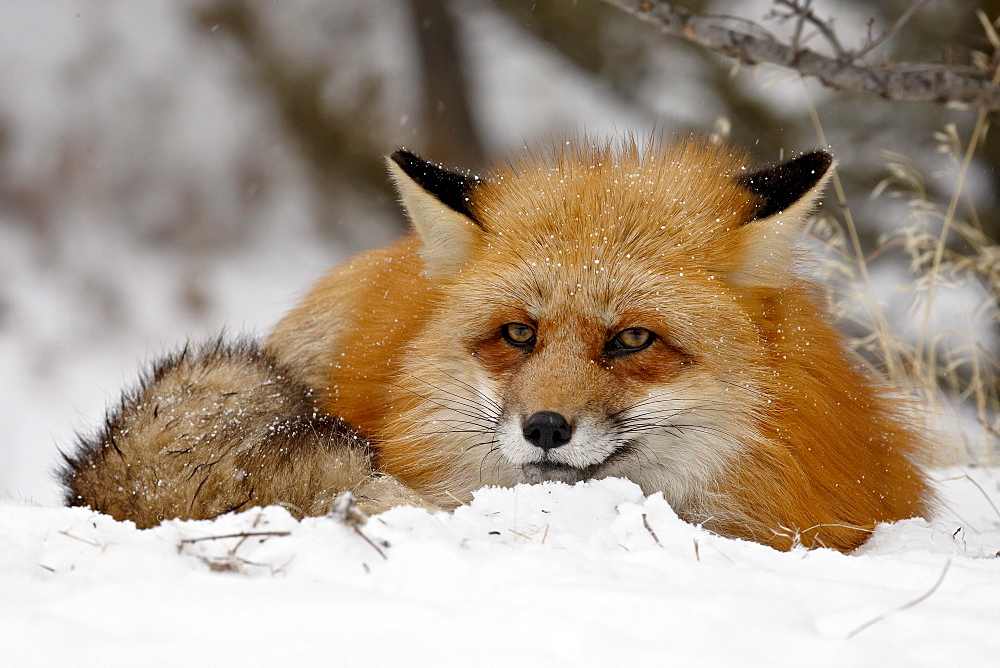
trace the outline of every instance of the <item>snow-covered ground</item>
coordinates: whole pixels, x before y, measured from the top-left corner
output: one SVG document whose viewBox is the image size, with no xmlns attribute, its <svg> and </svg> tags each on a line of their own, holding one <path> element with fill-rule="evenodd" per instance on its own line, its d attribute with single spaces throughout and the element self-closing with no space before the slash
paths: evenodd
<svg viewBox="0 0 1000 668">
<path fill-rule="evenodd" d="M 84 509 L 50 508 L 0 501 L 0 663 L 7 665 L 501 665 L 928 665 L 995 665 L 1000 652 L 1000 514 L 996 509 L 1000 471 L 944 471 L 939 478 L 948 504 L 933 521 L 911 520 L 879 528 L 869 543 L 850 556 L 827 550 L 780 552 L 756 544 L 722 538 L 679 520 L 659 494 L 646 498 L 632 482 L 614 479 L 568 486 L 557 483 L 480 491 L 473 502 L 448 515 L 403 506 L 372 518 L 358 530 L 331 517 L 295 520 L 281 507 L 258 509 L 209 521 L 172 521 L 144 532 Z"/>
</svg>

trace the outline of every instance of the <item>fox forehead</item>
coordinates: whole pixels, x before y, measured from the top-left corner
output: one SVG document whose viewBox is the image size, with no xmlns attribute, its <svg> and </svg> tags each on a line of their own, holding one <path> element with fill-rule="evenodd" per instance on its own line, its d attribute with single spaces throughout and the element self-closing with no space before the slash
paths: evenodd
<svg viewBox="0 0 1000 668">
<path fill-rule="evenodd" d="M 635 147 L 621 151 L 585 145 L 554 156 L 537 157 L 529 154 L 515 164 L 499 170 L 472 192 L 470 207 L 487 232 L 511 242 L 572 256 L 574 263 L 585 263 L 595 250 L 606 249 L 607 254 L 640 253 L 651 244 L 659 250 L 669 246 L 706 251 L 723 232 L 733 229 L 750 219 L 757 208 L 755 198 L 735 181 L 746 169 L 746 160 L 732 151 L 693 141 L 664 146 L 650 146 L 644 153 Z"/>
</svg>

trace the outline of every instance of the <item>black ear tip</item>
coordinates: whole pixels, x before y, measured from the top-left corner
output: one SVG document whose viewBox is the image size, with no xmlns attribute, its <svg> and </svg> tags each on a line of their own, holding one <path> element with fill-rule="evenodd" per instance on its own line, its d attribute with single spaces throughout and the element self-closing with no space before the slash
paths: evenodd
<svg viewBox="0 0 1000 668">
<path fill-rule="evenodd" d="M 813 171 L 821 176 L 830 168 L 834 160 L 832 154 L 824 150 L 816 150 L 805 154 L 791 161 L 789 165 L 794 164 L 798 168 L 804 171 Z"/>
<path fill-rule="evenodd" d="M 451 209 L 475 221 L 475 219 L 468 206 L 470 195 L 478 181 L 474 177 L 451 171 L 421 158 L 408 150 L 401 148 L 393 152 L 389 157 L 411 180 Z"/>
<path fill-rule="evenodd" d="M 767 217 L 784 210 L 796 202 L 817 185 L 826 175 L 834 162 L 832 154 L 823 150 L 817 150 L 797 157 L 784 163 L 742 176 L 736 180 L 739 184 L 758 196 L 759 200 L 754 220 Z"/>
<path fill-rule="evenodd" d="M 407 167 L 419 162 L 424 162 L 417 156 L 404 148 L 399 148 L 390 154 L 390 159 L 405 171 Z"/>
</svg>

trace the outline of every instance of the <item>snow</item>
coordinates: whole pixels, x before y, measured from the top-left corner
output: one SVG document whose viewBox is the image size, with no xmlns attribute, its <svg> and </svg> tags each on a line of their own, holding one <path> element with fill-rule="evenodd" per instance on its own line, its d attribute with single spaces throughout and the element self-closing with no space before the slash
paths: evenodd
<svg viewBox="0 0 1000 668">
<path fill-rule="evenodd" d="M 43 507 L 0 501 L 0 627 L 5 629 L 3 656 L 6 665 L 177 665 L 274 665 L 317 664 L 497 665 L 515 660 L 526 665 L 681 663 L 744 665 L 877 665 L 986 665 L 1000 653 L 1000 516 L 995 509 L 1000 471 L 941 472 L 949 507 L 930 522 L 916 519 L 879 527 L 871 541 L 851 556 L 828 550 L 778 552 L 758 544 L 722 538 L 678 519 L 659 493 L 646 498 L 634 483 L 617 478 L 568 486 L 560 483 L 479 490 L 472 503 L 448 514 L 401 507 L 371 518 L 358 530 L 330 516 L 297 521 L 279 506 L 254 510 L 209 521 L 170 521 L 144 532 L 86 509 Z"/>
</svg>

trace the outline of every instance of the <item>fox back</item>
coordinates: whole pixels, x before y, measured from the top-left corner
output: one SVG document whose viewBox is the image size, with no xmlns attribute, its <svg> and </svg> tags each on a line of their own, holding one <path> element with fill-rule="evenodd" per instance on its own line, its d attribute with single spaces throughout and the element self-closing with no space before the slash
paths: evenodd
<svg viewBox="0 0 1000 668">
<path fill-rule="evenodd" d="M 797 264 L 794 240 L 831 173 L 832 157 L 821 150 L 764 170 L 751 170 L 746 156 L 728 147 L 692 140 L 621 146 L 574 144 L 520 158 L 480 178 L 442 169 L 402 150 L 388 162 L 414 232 L 393 246 L 360 256 L 323 279 L 274 331 L 267 348 L 313 390 L 323 412 L 341 418 L 371 442 L 376 466 L 437 506 L 454 506 L 481 486 L 622 476 L 637 482 L 647 493 L 662 492 L 680 515 L 721 533 L 788 549 L 797 544 L 851 550 L 865 540 L 876 523 L 921 515 L 928 510 L 930 491 L 919 465 L 921 434 L 910 426 L 909 403 L 862 368 L 830 321 L 822 293 Z"/>
</svg>

